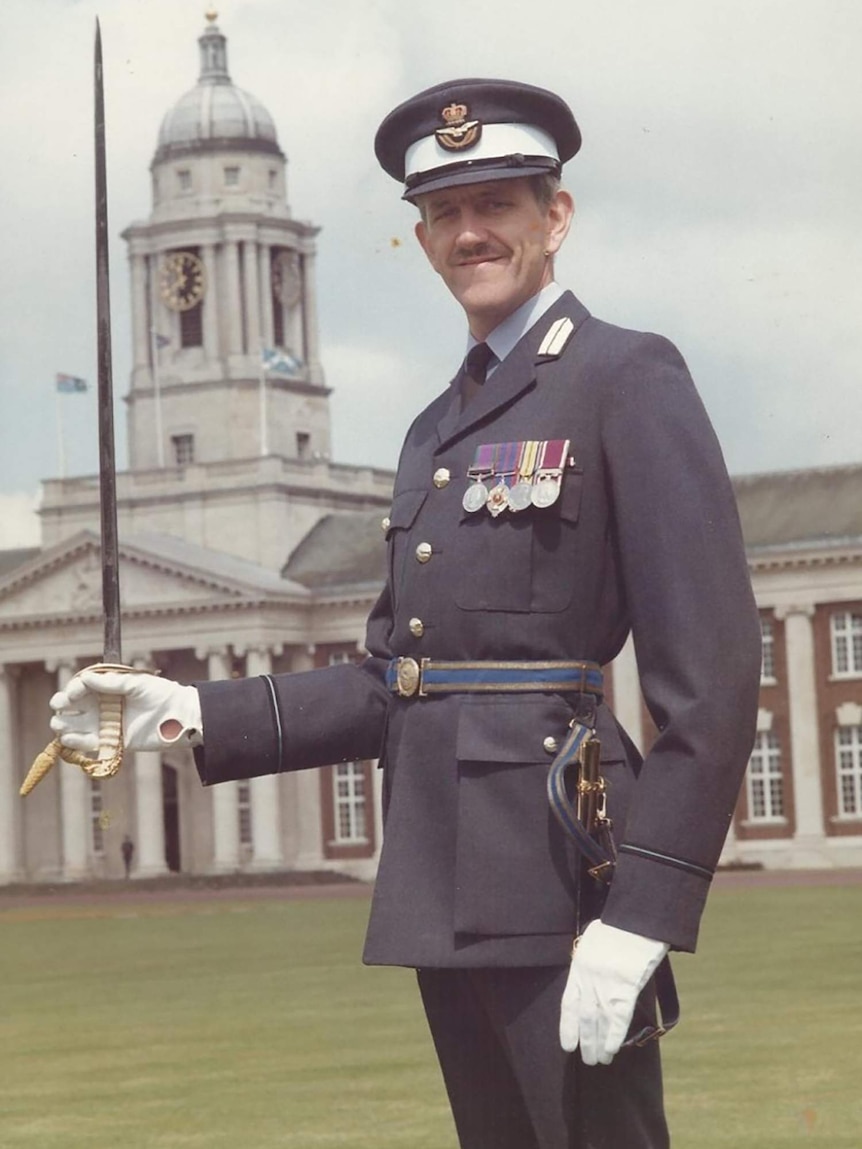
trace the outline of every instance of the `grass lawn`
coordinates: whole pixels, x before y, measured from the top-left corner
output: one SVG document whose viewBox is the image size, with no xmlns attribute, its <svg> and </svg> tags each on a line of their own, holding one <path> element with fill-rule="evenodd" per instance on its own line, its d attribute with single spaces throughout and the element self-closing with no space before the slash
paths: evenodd
<svg viewBox="0 0 862 1149">
<path fill-rule="evenodd" d="M 4 1004 L 0 1016 L 0 1149 L 327 1149 L 455 1149 L 456 1144 L 411 971 L 362 968 L 359 960 L 367 905 L 362 899 L 148 902 L 132 897 L 123 905 L 22 905 L 1 912 L 0 982 Z M 862 1147 L 862 886 L 849 887 L 714 890 L 697 959 L 681 955 L 675 963 L 683 997 L 684 1023 L 663 1042 L 674 1149 L 771 1149 L 815 1145 L 854 1149 Z"/>
</svg>

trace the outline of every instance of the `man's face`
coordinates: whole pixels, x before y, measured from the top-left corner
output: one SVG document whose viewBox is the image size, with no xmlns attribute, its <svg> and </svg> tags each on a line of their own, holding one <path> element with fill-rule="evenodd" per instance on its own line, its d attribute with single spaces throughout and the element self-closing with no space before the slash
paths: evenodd
<svg viewBox="0 0 862 1149">
<path fill-rule="evenodd" d="M 573 201 L 568 193 L 560 189 L 547 209 L 541 208 L 526 177 L 459 186 L 426 194 L 418 201 L 423 218 L 416 226 L 416 234 L 429 260 L 467 314 L 471 332 L 478 339 L 483 339 L 505 318 L 552 280 L 552 259 L 567 234 L 573 211 Z"/>
</svg>

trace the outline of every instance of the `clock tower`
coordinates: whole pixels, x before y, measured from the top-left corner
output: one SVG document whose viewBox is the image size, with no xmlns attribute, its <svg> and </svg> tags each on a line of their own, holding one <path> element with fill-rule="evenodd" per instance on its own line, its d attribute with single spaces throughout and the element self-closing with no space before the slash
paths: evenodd
<svg viewBox="0 0 862 1149">
<path fill-rule="evenodd" d="M 133 369 L 128 401 L 128 438 L 131 470 L 205 464 L 273 455 L 288 459 L 328 459 L 331 448 L 328 393 L 319 359 L 315 305 L 314 267 L 316 227 L 293 218 L 287 202 L 286 163 L 271 116 L 258 100 L 233 84 L 228 73 L 226 41 L 210 11 L 201 40 L 199 81 L 164 115 L 152 164 L 152 209 L 149 219 L 126 228 L 132 277 Z"/>
<path fill-rule="evenodd" d="M 126 401 L 129 468 L 116 476 L 120 537 L 168 535 L 209 551 L 240 557 L 271 572 L 281 570 L 286 558 L 325 515 L 388 509 L 393 474 L 375 467 L 338 464 L 331 460 L 330 400 L 319 356 L 314 270 L 318 228 L 293 216 L 287 199 L 286 162 L 271 115 L 255 97 L 233 84 L 228 71 L 226 41 L 211 11 L 201 37 L 199 81 L 163 115 L 151 168 L 152 207 L 149 217 L 126 228 L 131 277 L 133 363 Z M 82 530 L 98 529 L 99 509 L 92 477 L 45 482 L 41 512 L 43 541 L 48 547 Z"/>
</svg>

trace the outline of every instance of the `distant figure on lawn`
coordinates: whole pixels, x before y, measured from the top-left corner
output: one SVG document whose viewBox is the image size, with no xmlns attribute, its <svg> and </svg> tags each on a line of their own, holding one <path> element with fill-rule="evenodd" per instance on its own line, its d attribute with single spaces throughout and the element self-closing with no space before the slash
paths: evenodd
<svg viewBox="0 0 862 1149">
<path fill-rule="evenodd" d="M 134 852 L 134 843 L 130 836 L 126 833 L 121 844 L 121 850 L 124 864 L 126 880 L 130 878 L 130 874 L 131 864 Z"/>
</svg>

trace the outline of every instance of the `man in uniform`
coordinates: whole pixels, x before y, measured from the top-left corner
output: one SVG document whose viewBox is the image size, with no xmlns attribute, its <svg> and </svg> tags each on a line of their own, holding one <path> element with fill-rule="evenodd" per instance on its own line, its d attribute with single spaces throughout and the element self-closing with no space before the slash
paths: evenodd
<svg viewBox="0 0 862 1149">
<path fill-rule="evenodd" d="M 385 835 L 365 948 L 365 962 L 414 966 L 463 1149 L 659 1149 L 667 1144 L 657 1043 L 624 1045 L 635 1008 L 650 1008 L 652 976 L 670 948 L 690 951 L 753 739 L 760 664 L 759 634 L 732 490 L 712 431 L 680 354 L 664 338 L 605 325 L 553 280 L 554 257 L 568 233 L 574 202 L 559 182 L 561 167 L 580 147 L 580 133 L 568 105 L 546 90 L 507 81 L 469 79 L 438 85 L 396 107 L 377 131 L 376 156 L 418 207 L 417 240 L 468 318 L 468 356 L 452 383 L 412 424 L 401 456 L 387 528 L 389 574 L 368 624 L 366 662 L 301 674 L 182 686 L 148 675 L 83 672 L 54 700 L 53 727 L 67 746 L 94 751 L 98 691 L 126 694 L 126 745 L 153 750 L 191 738 L 203 784 L 378 756 L 384 773 Z M 573 720 L 596 730 L 617 854 L 609 887 L 585 877 L 577 852 L 548 807 L 546 777 Z M 630 631 L 634 636 L 643 693 L 659 734 L 644 761 L 602 700 L 600 668 L 617 656 Z M 573 954 L 573 935 L 589 921 Z"/>
</svg>

